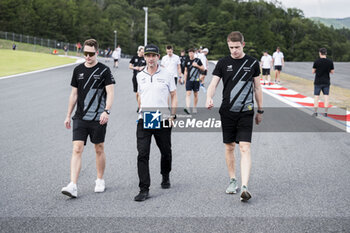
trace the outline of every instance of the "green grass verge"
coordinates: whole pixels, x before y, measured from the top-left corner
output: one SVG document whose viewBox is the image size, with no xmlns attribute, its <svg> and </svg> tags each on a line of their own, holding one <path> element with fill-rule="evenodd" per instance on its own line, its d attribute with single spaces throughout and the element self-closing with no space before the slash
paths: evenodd
<svg viewBox="0 0 350 233">
<path fill-rule="evenodd" d="M 25 51 L 0 49 L 0 77 L 38 70 L 46 68 L 58 66 L 75 62 L 75 59 L 70 58 L 66 57 L 60 57 L 56 55 L 32 52 Z"/>
<path fill-rule="evenodd" d="M 0 39 L 0 50 L 3 49 L 12 49 L 12 44 L 15 43 L 17 47 L 17 50 L 34 52 L 43 53 L 52 54 L 52 53 L 54 49 L 38 45 L 31 44 L 18 42 L 14 42 L 10 40 L 8 40 Z M 70 51 L 69 50 L 68 55 L 72 56 L 76 56 L 78 54 L 74 51 Z M 64 50 L 62 49 L 57 49 L 59 55 L 64 55 Z"/>
</svg>

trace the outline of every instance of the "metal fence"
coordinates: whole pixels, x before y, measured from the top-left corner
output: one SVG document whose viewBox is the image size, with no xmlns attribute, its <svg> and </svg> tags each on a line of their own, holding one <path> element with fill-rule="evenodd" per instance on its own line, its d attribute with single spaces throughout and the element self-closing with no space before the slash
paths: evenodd
<svg viewBox="0 0 350 233">
<path fill-rule="evenodd" d="M 64 42 L 56 40 L 37 37 L 30 36 L 21 34 L 17 34 L 12 32 L 6 32 L 0 31 L 0 39 L 11 40 L 14 42 L 26 43 L 54 49 L 61 49 L 63 50 L 65 46 L 68 48 L 68 51 L 75 52 L 77 51 L 77 44 L 67 43 L 69 42 Z M 105 57 L 107 55 L 106 54 L 105 50 L 100 48 L 99 51 L 99 56 Z M 133 56 L 126 54 L 122 53 L 121 56 L 123 58 L 130 58 Z M 32 50 L 35 51 L 35 45 Z"/>
<path fill-rule="evenodd" d="M 67 46 L 68 50 L 70 51 L 74 51 L 78 50 L 76 44 L 55 40 L 37 37 L 30 36 L 26 35 L 18 34 L 11 32 L 4 32 L 0 31 L 0 38 L 3 39 L 7 40 L 11 40 L 14 42 L 29 43 L 27 44 L 39 45 L 45 47 L 56 49 L 64 49 L 64 46 Z"/>
</svg>

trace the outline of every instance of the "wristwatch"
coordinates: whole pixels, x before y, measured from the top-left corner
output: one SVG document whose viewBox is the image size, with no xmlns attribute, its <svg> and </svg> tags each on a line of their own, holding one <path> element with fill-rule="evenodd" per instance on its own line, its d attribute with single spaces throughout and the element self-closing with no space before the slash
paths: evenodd
<svg viewBox="0 0 350 233">
<path fill-rule="evenodd" d="M 264 110 L 257 110 L 257 113 L 262 114 L 264 113 Z"/>
<path fill-rule="evenodd" d="M 110 110 L 106 109 L 103 111 L 106 112 L 109 116 L 110 114 Z"/>
</svg>

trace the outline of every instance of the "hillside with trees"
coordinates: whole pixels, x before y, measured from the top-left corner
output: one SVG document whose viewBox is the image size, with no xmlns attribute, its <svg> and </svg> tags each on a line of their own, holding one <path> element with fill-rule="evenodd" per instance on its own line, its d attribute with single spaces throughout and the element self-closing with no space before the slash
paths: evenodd
<svg viewBox="0 0 350 233">
<path fill-rule="evenodd" d="M 76 43 L 78 41 L 82 42 L 88 38 L 96 38 L 100 43 L 102 48 L 113 47 L 114 43 L 114 30 L 118 31 L 118 44 L 122 45 L 123 53 L 135 54 L 137 46 L 144 43 L 144 22 L 145 14 L 142 7 L 148 6 L 148 42 L 157 44 L 164 53 L 166 44 L 173 44 L 177 53 L 183 48 L 203 46 L 208 47 L 210 51 L 209 58 L 214 59 L 228 54 L 226 39 L 227 34 L 234 30 L 239 30 L 244 34 L 246 42 L 246 51 L 256 57 L 260 57 L 263 50 L 267 49 L 271 54 L 278 45 L 289 61 L 313 61 L 318 55 L 318 48 L 327 47 L 330 56 L 336 61 L 350 61 L 350 30 L 329 28 L 322 24 L 318 24 L 309 19 L 305 18 L 302 11 L 294 8 L 285 10 L 279 2 L 228 0 L 196 0 L 190 1 L 178 0 L 61 0 L 0 0 L 0 31 L 6 31 Z"/>
</svg>

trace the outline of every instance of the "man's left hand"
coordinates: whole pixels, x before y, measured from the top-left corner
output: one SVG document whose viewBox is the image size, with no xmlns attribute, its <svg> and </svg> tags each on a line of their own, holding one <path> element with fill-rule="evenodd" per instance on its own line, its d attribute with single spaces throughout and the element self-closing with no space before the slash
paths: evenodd
<svg viewBox="0 0 350 233">
<path fill-rule="evenodd" d="M 100 117 L 100 124 L 103 125 L 107 123 L 108 122 L 109 116 L 106 112 L 103 112 Z"/>
</svg>

